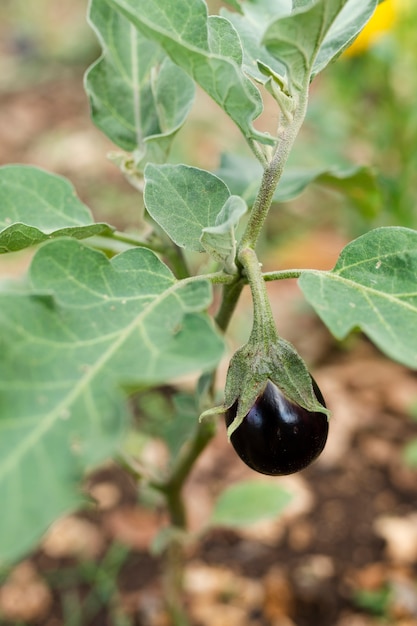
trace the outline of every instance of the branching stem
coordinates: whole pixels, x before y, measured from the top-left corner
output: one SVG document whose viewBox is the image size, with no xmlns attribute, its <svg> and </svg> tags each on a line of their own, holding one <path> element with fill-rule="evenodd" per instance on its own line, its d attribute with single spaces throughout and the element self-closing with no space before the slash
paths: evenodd
<svg viewBox="0 0 417 626">
<path fill-rule="evenodd" d="M 281 270 L 263 273 L 262 275 L 265 282 L 268 282 L 277 280 L 292 279 L 296 279 L 300 277 L 305 271 L 309 271 L 311 270 L 295 269 L 290 269 L 286 270 Z"/>
<path fill-rule="evenodd" d="M 249 341 L 256 345 L 265 345 L 266 351 L 269 345 L 276 341 L 277 337 L 277 333 L 271 307 L 266 288 L 259 261 L 255 251 L 248 247 L 241 250 L 239 258 L 245 270 L 250 287 L 252 296 L 254 317 L 251 336 Z"/>
<path fill-rule="evenodd" d="M 264 280 L 272 280 L 272 273 L 263 277 L 257 256 L 254 250 L 260 233 L 272 202 L 274 193 L 283 171 L 287 158 L 304 118 L 307 104 L 307 96 L 301 98 L 293 118 L 283 118 L 283 126 L 280 130 L 280 139 L 271 160 L 267 163 L 266 152 L 261 151 L 258 146 L 253 145 L 252 148 L 264 167 L 262 182 L 238 250 L 237 259 L 237 273 L 233 276 L 220 273 L 204 276 L 210 281 L 215 284 L 224 283 L 222 298 L 215 320 L 219 329 L 224 332 L 227 328 L 237 304 L 245 283 L 249 281 L 254 305 L 254 323 L 252 334 L 259 333 L 252 339 L 264 342 L 276 338 L 276 330 Z M 215 423 L 208 418 L 197 424 L 194 434 L 175 462 L 169 477 L 163 482 L 154 485 L 165 497 L 172 525 L 182 531 L 187 529 L 186 511 L 182 494 L 183 487 L 196 461 L 215 433 Z M 183 541 L 175 534 L 166 548 L 166 567 L 165 588 L 167 604 L 174 626 L 187 626 L 188 622 L 182 599 L 184 564 L 185 558 Z M 178 267 L 177 277 L 187 281 L 201 280 L 203 276 L 190 277 L 180 263 Z M 215 372 L 212 376 L 211 394 L 214 395 L 214 382 Z M 177 254 L 177 263 L 182 260 Z"/>
</svg>

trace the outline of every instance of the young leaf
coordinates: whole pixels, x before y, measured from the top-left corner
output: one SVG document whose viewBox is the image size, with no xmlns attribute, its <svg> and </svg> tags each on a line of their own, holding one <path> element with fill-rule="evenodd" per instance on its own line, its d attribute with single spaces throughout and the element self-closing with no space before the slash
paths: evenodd
<svg viewBox="0 0 417 626">
<path fill-rule="evenodd" d="M 377 0 L 312 0 L 293 3 L 294 9 L 292 15 L 275 20 L 266 30 L 263 41 L 270 53 L 278 60 L 284 63 L 288 70 L 290 82 L 289 92 L 293 95 L 307 88 L 310 80 L 349 45 L 364 26 L 371 16 L 377 4 Z"/>
<path fill-rule="evenodd" d="M 234 262 L 236 250 L 235 229 L 240 219 L 247 209 L 245 202 L 238 196 L 230 196 L 217 216 L 214 225 L 205 227 L 202 232 L 200 240 L 205 250 L 216 260 L 224 264 L 226 271 L 234 272 L 236 268 Z"/>
<path fill-rule="evenodd" d="M 291 494 L 282 487 L 271 482 L 253 481 L 242 481 L 231 486 L 221 493 L 216 503 L 209 522 L 210 526 L 222 526 L 243 527 L 264 520 L 278 517 L 289 503 L 292 498 Z"/>
<path fill-rule="evenodd" d="M 298 280 L 303 293 L 336 338 L 343 339 L 353 328 L 360 328 L 384 352 L 391 358 L 398 361 L 411 368 L 417 368 L 417 335 L 416 331 L 417 315 L 417 231 L 400 227 L 384 227 L 373 230 L 350 243 L 344 248 L 334 269 L 330 272 L 314 271 L 306 271 Z"/>
<path fill-rule="evenodd" d="M 102 254 L 70 239 L 60 239 L 46 244 L 37 251 L 31 266 L 30 277 L 33 293 L 25 294 L 0 293 L 0 388 L 2 407 L 0 418 L 0 499 L 7 503 L 0 518 L 0 563 L 9 561 L 23 554 L 58 515 L 75 507 L 80 500 L 78 484 L 84 470 L 112 455 L 117 449 L 126 427 L 127 410 L 120 391 L 122 386 L 152 385 L 197 369 L 210 369 L 217 363 L 223 352 L 223 343 L 206 316 L 198 311 L 206 308 L 211 299 L 210 285 L 206 280 L 177 281 L 169 270 L 151 251 L 141 248 L 132 249 L 109 260 Z"/>
<path fill-rule="evenodd" d="M 145 180 L 144 199 L 147 210 L 152 217 L 167 233 L 177 245 L 195 251 L 203 252 L 205 248 L 201 240 L 202 233 L 205 228 L 218 225 L 216 221 L 225 204 L 230 198 L 230 193 L 225 183 L 213 174 L 204 170 L 184 165 L 158 165 L 148 164 L 145 170 Z M 230 206 L 234 213 L 234 220 L 238 219 L 237 213 L 242 214 L 243 204 L 240 200 Z M 228 221 L 230 214 L 224 218 Z"/>
<path fill-rule="evenodd" d="M 78 198 L 72 185 L 65 179 L 32 166 L 18 165 L 8 165 L 0 168 L 0 253 L 17 251 L 56 237 L 68 236 L 80 239 L 111 232 L 113 228 L 103 223 L 95 223 L 89 210 Z"/>
<path fill-rule="evenodd" d="M 259 92 L 245 74 L 242 67 L 242 52 L 239 36 L 229 21 L 218 16 L 208 16 L 206 3 L 199 0 L 176 0 L 174 8 L 172 0 L 108 0 L 147 37 L 160 45 L 176 64 L 189 74 L 220 106 L 234 121 L 247 139 L 252 139 L 273 145 L 274 141 L 269 135 L 256 131 L 252 124 L 262 111 L 262 100 Z"/>
<path fill-rule="evenodd" d="M 90 100 L 93 121 L 109 138 L 122 148 L 129 151 L 137 151 L 137 161 L 150 160 L 157 162 L 164 161 L 174 136 L 186 119 L 194 99 L 194 84 L 187 74 L 169 59 L 159 45 L 147 39 L 124 17 L 105 0 L 92 0 L 89 13 L 89 20 L 102 45 L 103 55 L 88 71 L 85 82 L 86 90 Z"/>
<path fill-rule="evenodd" d="M 191 434 L 198 425 L 197 417 L 199 412 L 198 405 L 194 396 L 183 393 L 178 393 L 170 398 L 161 392 L 161 387 L 145 392 L 140 393 L 137 402 L 140 418 L 138 424 L 141 433 L 161 439 L 165 442 L 170 453 L 171 459 L 175 461 L 181 448 L 190 438 Z"/>
</svg>

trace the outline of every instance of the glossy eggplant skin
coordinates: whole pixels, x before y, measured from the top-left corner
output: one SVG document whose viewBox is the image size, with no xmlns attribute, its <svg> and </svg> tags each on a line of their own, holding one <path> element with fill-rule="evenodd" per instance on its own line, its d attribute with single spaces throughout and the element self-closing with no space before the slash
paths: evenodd
<svg viewBox="0 0 417 626">
<path fill-rule="evenodd" d="M 312 412 L 287 399 L 273 382 L 269 381 L 241 424 L 231 436 L 231 442 L 239 457 L 252 469 L 263 474 L 278 476 L 295 473 L 305 468 L 320 455 L 326 443 L 328 432 L 328 417 L 320 412 Z M 226 426 L 231 424 L 237 412 L 237 400 L 225 414 Z M 315 394 L 319 402 L 325 406 L 323 397 L 316 383 L 312 380 Z"/>
</svg>

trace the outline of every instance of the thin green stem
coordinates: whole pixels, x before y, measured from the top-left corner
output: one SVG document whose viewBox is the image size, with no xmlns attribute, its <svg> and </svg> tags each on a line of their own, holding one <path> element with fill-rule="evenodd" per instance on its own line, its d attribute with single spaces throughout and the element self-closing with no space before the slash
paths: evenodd
<svg viewBox="0 0 417 626">
<path fill-rule="evenodd" d="M 160 483 L 153 483 L 153 486 L 166 495 L 173 524 L 182 529 L 186 529 L 186 518 L 182 501 L 180 502 L 181 491 L 185 482 L 187 479 L 194 464 L 208 443 L 212 438 L 215 432 L 215 424 L 209 420 L 205 420 L 197 425 L 193 436 L 183 449 L 175 462 L 168 479 Z"/>
<path fill-rule="evenodd" d="M 150 241 L 131 234 L 127 234 L 119 231 L 113 231 L 103 236 L 109 239 L 112 239 L 132 246 L 139 247 L 144 247 L 158 253 L 163 254 L 166 252 L 165 247 L 161 244 L 154 243 Z"/>
<path fill-rule="evenodd" d="M 223 332 L 225 332 L 229 324 L 246 281 L 241 277 L 233 277 L 233 281 L 224 286 L 221 304 L 215 317 L 215 321 L 219 329 Z"/>
<path fill-rule="evenodd" d="M 254 248 L 271 204 L 274 192 L 283 171 L 288 155 L 305 115 L 307 95 L 301 101 L 291 122 L 284 118 L 279 143 L 271 161 L 267 162 L 266 154 L 252 141 L 251 148 L 265 168 L 261 186 L 240 245 L 237 261 L 238 271 L 233 277 L 222 273 L 190 277 L 181 251 L 171 248 L 171 262 L 176 270 L 177 276 L 187 281 L 200 280 L 204 277 L 215 284 L 224 283 L 221 304 L 215 318 L 218 328 L 224 332 L 227 328 L 234 311 L 247 278 L 251 289 L 254 305 L 254 325 L 252 333 L 260 333 L 259 340 L 263 342 L 276 338 L 276 330 L 263 276 Z M 183 487 L 196 461 L 215 433 L 215 422 L 207 418 L 197 425 L 193 436 L 177 458 L 168 478 L 164 481 L 152 485 L 164 494 L 173 526 L 181 530 L 186 530 L 187 526 L 186 512 L 182 495 Z M 168 544 L 166 554 L 167 563 L 165 580 L 167 605 L 175 626 L 186 626 L 188 622 L 182 600 L 184 563 L 185 558 L 183 542 L 176 536 Z M 210 389 L 214 394 L 214 382 Z M 242 274 L 244 269 L 247 277 Z M 211 378 L 214 381 L 214 371 Z"/>
<path fill-rule="evenodd" d="M 248 247 L 240 251 L 239 259 L 245 270 L 251 291 L 254 315 L 252 330 L 250 340 L 254 343 L 267 345 L 274 342 L 277 338 L 277 333 L 271 307 L 266 288 L 259 261 L 255 251 Z"/>
<path fill-rule="evenodd" d="M 212 420 L 207 419 L 198 423 L 191 439 L 182 450 L 173 466 L 169 477 L 163 482 L 153 483 L 154 487 L 164 494 L 172 525 L 185 532 L 187 528 L 187 517 L 182 493 L 184 485 L 195 463 L 214 435 L 216 430 L 216 423 Z M 185 562 L 184 546 L 180 537 L 174 535 L 168 545 L 165 553 L 166 563 L 164 582 L 167 607 L 173 622 L 174 626 L 188 626 L 188 621 L 183 602 L 183 581 Z M 239 277 L 235 277 L 221 273 L 215 273 L 184 279 L 188 282 L 199 280 L 203 277 L 215 283 L 224 283 L 222 303 L 216 316 L 216 321 L 219 328 L 224 331 L 227 327 L 238 300 L 245 281 Z M 215 375 L 213 371 L 213 382 Z"/>
<path fill-rule="evenodd" d="M 170 245 L 172 246 L 167 246 L 165 251 L 165 255 L 169 261 L 172 269 L 177 279 L 182 279 L 187 278 L 191 275 L 182 249 L 175 244 Z"/>
<path fill-rule="evenodd" d="M 249 139 L 248 144 L 250 148 L 258 160 L 264 168 L 268 165 L 268 161 L 266 149 L 261 149 L 258 145 L 253 139 Z"/>
<path fill-rule="evenodd" d="M 183 585 L 185 562 L 184 548 L 180 538 L 173 537 L 167 547 L 165 558 L 165 566 L 163 579 L 165 595 L 165 602 L 172 621 L 172 626 L 189 626 L 190 624 L 184 605 L 183 598 Z"/>
<path fill-rule="evenodd" d="M 289 269 L 287 270 L 281 270 L 263 273 L 262 275 L 265 282 L 276 281 L 274 280 L 292 279 L 296 279 L 300 277 L 303 273 L 311 270 L 301 269 Z"/>
<path fill-rule="evenodd" d="M 153 487 L 157 489 L 164 494 L 172 525 L 183 532 L 187 530 L 187 518 L 182 493 L 183 486 L 189 475 L 194 464 L 215 433 L 215 424 L 210 419 L 197 424 L 193 437 L 183 449 L 176 461 L 167 480 L 160 483 L 153 483 Z M 182 596 L 183 592 L 183 581 L 185 561 L 184 546 L 181 537 L 174 534 L 168 545 L 165 553 L 166 565 L 164 578 L 166 601 L 174 626 L 188 626 L 188 619 L 184 608 Z"/>
<path fill-rule="evenodd" d="M 306 87 L 304 91 L 300 93 L 298 105 L 291 120 L 282 115 L 282 126 L 279 131 L 279 140 L 276 149 L 270 162 L 265 168 L 259 191 L 255 201 L 244 233 L 240 245 L 240 249 L 251 247 L 255 247 L 272 202 L 275 190 L 282 175 L 287 160 L 295 140 L 304 120 L 307 108 L 308 96 L 308 88 Z"/>
<path fill-rule="evenodd" d="M 209 280 L 213 284 L 225 284 L 223 285 L 233 284 L 235 280 L 235 277 L 229 274 L 222 272 L 215 272 L 193 276 L 185 279 L 184 280 L 188 282 L 198 281 L 202 279 Z"/>
</svg>

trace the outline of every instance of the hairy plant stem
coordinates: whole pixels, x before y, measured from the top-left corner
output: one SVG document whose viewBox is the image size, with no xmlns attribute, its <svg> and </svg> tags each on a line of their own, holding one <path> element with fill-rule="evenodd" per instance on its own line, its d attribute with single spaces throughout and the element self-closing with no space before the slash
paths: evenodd
<svg viewBox="0 0 417 626">
<path fill-rule="evenodd" d="M 253 323 L 249 343 L 259 346 L 264 345 L 266 354 L 269 346 L 277 340 L 278 336 L 269 299 L 258 258 L 254 250 L 248 247 L 242 250 L 240 254 L 240 260 L 246 272 L 251 292 L 253 304 Z"/>
<path fill-rule="evenodd" d="M 186 278 L 190 276 L 190 272 L 182 249 L 178 246 L 176 244 L 172 244 L 172 246 L 167 246 L 165 253 L 168 260 L 177 279 L 182 279 Z"/>
<path fill-rule="evenodd" d="M 175 462 L 168 479 L 162 483 L 154 483 L 154 487 L 164 494 L 172 525 L 176 531 L 187 531 L 187 521 L 185 507 L 182 495 L 182 490 L 185 482 L 188 477 L 195 462 L 215 433 L 215 425 L 213 421 L 207 420 L 197 424 L 194 434 Z M 165 574 L 164 579 L 165 601 L 174 626 L 188 626 L 188 620 L 183 603 L 183 581 L 185 561 L 184 544 L 182 535 L 174 532 L 168 543 L 165 553 Z"/>
<path fill-rule="evenodd" d="M 296 279 L 300 277 L 304 272 L 309 271 L 309 272 L 312 270 L 298 269 L 285 269 L 287 270 L 282 270 L 267 272 L 262 274 L 263 280 L 267 282 L 278 280 L 291 279 Z"/>
<path fill-rule="evenodd" d="M 176 529 L 185 532 L 187 528 L 187 520 L 182 491 L 185 483 L 195 463 L 216 432 L 216 422 L 212 419 L 206 419 L 197 424 L 195 431 L 190 441 L 186 444 L 171 470 L 170 475 L 164 482 L 152 484 L 164 495 L 172 526 Z M 189 623 L 183 602 L 183 581 L 185 562 L 185 552 L 183 538 L 180 534 L 173 533 L 165 552 L 165 572 L 164 583 L 166 604 L 174 626 L 188 626 Z M 225 331 L 228 325 L 245 282 L 240 276 L 234 278 L 227 276 L 228 283 L 224 285 L 222 302 L 216 317 L 216 322 L 220 330 Z M 216 373 L 212 373 L 212 382 Z M 214 393 L 213 384 L 210 390 Z M 215 274 L 213 282 L 217 282 Z"/>
<path fill-rule="evenodd" d="M 273 196 L 284 169 L 287 160 L 295 140 L 302 125 L 306 114 L 308 99 L 308 86 L 300 92 L 297 106 L 292 117 L 281 116 L 281 126 L 279 129 L 279 140 L 275 151 L 270 162 L 265 167 L 261 185 L 253 206 L 248 223 L 240 243 L 238 254 L 239 259 L 239 251 L 249 247 L 255 247 L 272 202 Z"/>
<path fill-rule="evenodd" d="M 224 286 L 221 303 L 215 319 L 218 328 L 223 332 L 225 332 L 229 324 L 246 281 L 243 277 L 239 276 L 230 283 Z"/>
<path fill-rule="evenodd" d="M 254 306 L 254 324 L 251 339 L 266 342 L 277 336 L 267 292 L 259 263 L 254 249 L 271 204 L 275 189 L 282 174 L 284 166 L 296 136 L 304 119 L 307 103 L 307 96 L 302 98 L 292 120 L 283 117 L 283 126 L 280 130 L 280 140 L 270 162 L 266 163 L 262 152 L 257 152 L 258 158 L 264 162 L 264 173 L 261 185 L 239 248 L 237 259 L 237 274 L 223 286 L 222 300 L 215 319 L 218 328 L 224 332 L 227 328 L 247 279 L 250 285 Z M 215 422 L 211 419 L 205 419 L 197 425 L 193 436 L 176 461 L 167 480 L 155 486 L 164 494 L 173 527 L 181 531 L 186 531 L 187 523 L 185 507 L 182 495 L 183 486 L 197 459 L 215 434 Z M 165 555 L 166 559 L 165 584 L 166 602 L 174 626 L 189 626 L 183 602 L 183 579 L 185 559 L 183 539 L 175 532 L 168 544 Z M 185 267 L 180 265 L 176 267 L 180 273 L 179 277 L 185 278 Z M 214 396 L 214 385 L 215 371 L 212 375 L 211 392 Z M 220 279 L 212 282 L 224 282 Z M 181 259 L 177 256 L 177 263 Z"/>
</svg>

